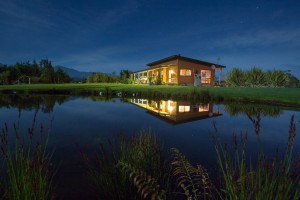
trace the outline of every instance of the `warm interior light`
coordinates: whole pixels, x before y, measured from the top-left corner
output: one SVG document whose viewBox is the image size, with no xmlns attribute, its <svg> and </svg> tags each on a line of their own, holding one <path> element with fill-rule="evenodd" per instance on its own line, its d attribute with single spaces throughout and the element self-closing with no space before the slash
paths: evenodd
<svg viewBox="0 0 300 200">
<path fill-rule="evenodd" d="M 200 104 L 199 107 L 199 112 L 202 112 L 209 111 L 209 104 Z"/>
<path fill-rule="evenodd" d="M 172 101 L 168 100 L 168 104 L 167 109 L 170 114 L 174 109 L 174 106 L 171 105 Z"/>
<path fill-rule="evenodd" d="M 190 106 L 179 106 L 179 112 L 190 112 Z"/>
</svg>

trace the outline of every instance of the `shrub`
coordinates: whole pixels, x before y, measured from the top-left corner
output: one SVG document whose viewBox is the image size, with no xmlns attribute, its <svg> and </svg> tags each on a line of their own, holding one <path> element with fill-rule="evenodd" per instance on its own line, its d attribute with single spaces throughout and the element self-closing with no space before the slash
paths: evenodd
<svg viewBox="0 0 300 200">
<path fill-rule="evenodd" d="M 228 72 L 226 77 L 225 80 L 227 85 L 230 86 L 236 87 L 239 86 L 244 86 L 245 80 L 245 75 L 243 71 L 242 70 L 235 67 L 230 71 Z"/>
<path fill-rule="evenodd" d="M 289 78 L 287 74 L 282 71 L 278 70 L 268 70 L 266 73 L 266 81 L 268 86 L 273 87 L 287 87 L 289 84 Z"/>
<path fill-rule="evenodd" d="M 264 86 L 266 85 L 265 76 L 265 75 L 261 69 L 256 67 L 254 67 L 248 71 L 245 72 L 245 84 L 246 86 L 255 87 Z"/>
</svg>

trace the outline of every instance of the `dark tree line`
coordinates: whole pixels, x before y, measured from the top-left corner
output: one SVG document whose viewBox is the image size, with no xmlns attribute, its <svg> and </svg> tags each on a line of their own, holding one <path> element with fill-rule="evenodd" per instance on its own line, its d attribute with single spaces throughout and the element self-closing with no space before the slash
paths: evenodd
<svg viewBox="0 0 300 200">
<path fill-rule="evenodd" d="M 111 74 L 98 73 L 94 73 L 87 77 L 87 82 L 90 83 L 125 83 L 127 84 L 132 82 L 130 78 L 130 75 L 132 72 L 128 70 L 121 70 L 119 76 L 115 76 L 114 74 L 110 75 Z"/>
<path fill-rule="evenodd" d="M 60 68 L 56 71 L 54 69 L 50 60 L 46 59 L 42 59 L 38 64 L 36 61 L 31 62 L 27 61 L 28 62 L 17 62 L 16 64 L 12 65 L 8 65 L 0 64 L 0 84 L 7 84 L 30 83 L 65 83 L 70 82 L 70 78 L 68 74 Z"/>
</svg>

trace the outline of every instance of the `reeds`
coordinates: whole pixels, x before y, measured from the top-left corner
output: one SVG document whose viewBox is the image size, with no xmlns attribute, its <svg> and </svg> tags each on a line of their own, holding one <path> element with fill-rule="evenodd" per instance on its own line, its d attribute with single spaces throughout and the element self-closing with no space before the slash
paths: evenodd
<svg viewBox="0 0 300 200">
<path fill-rule="evenodd" d="M 82 157 L 83 159 L 94 190 L 98 193 L 99 198 L 106 199 L 138 199 L 140 195 L 145 197 L 154 195 L 153 190 L 146 190 L 147 186 L 152 186 L 149 188 L 156 188 L 156 182 L 160 184 L 167 183 L 165 175 L 165 169 L 163 161 L 164 161 L 162 154 L 162 148 L 161 144 L 153 134 L 149 131 L 141 131 L 141 133 L 129 139 L 126 139 L 123 134 L 120 134 L 117 141 L 113 142 L 109 140 L 107 144 L 101 144 L 100 148 L 96 154 L 95 158 L 92 159 L 82 152 Z M 157 193 L 158 197 L 165 194 L 161 189 Z M 149 179 L 148 177 L 154 177 Z M 137 181 L 138 178 L 141 181 Z"/>
<path fill-rule="evenodd" d="M 34 133 L 36 113 L 35 114 L 32 125 L 28 130 L 28 138 L 23 138 L 14 124 L 14 136 L 9 136 L 9 131 L 8 126 L 5 122 L 1 135 L 1 160 L 3 162 L 6 173 L 3 174 L 5 182 L 5 193 L 3 197 L 4 199 L 21 200 L 31 200 L 52 199 L 51 188 L 51 181 L 52 177 L 49 170 L 49 166 L 51 155 L 46 153 L 46 147 L 47 141 L 44 141 L 43 136 L 43 126 L 40 127 L 41 138 L 37 139 Z M 15 139 L 12 141 L 9 139 Z"/>
<path fill-rule="evenodd" d="M 300 178 L 299 174 L 300 166 L 300 157 L 296 158 L 293 157 L 293 151 L 294 141 L 296 134 L 294 119 L 294 116 L 292 116 L 290 124 L 288 141 L 284 152 L 281 154 L 278 146 L 272 159 L 268 160 L 261 149 L 258 150 L 256 165 L 254 166 L 248 162 L 245 151 L 246 147 L 247 135 L 241 133 L 240 142 L 237 141 L 237 136 L 233 135 L 233 156 L 231 153 L 227 144 L 221 145 L 219 141 L 215 141 L 215 148 L 217 156 L 218 165 L 221 172 L 224 190 L 223 190 L 225 199 L 237 200 L 239 199 L 243 200 L 250 199 L 264 200 L 281 199 L 294 199 L 292 200 L 300 199 Z"/>
<path fill-rule="evenodd" d="M 183 193 L 179 196 L 185 196 L 186 199 L 191 199 L 195 200 L 202 199 L 214 199 L 214 193 L 215 191 L 210 178 L 205 168 L 200 165 L 198 165 L 195 167 L 189 163 L 185 156 L 176 148 L 172 148 L 171 150 L 173 157 L 173 161 L 171 162 L 172 170 L 172 175 L 175 180 L 177 188 L 180 188 Z"/>
<path fill-rule="evenodd" d="M 158 139 L 149 131 L 144 131 L 127 140 L 122 134 L 115 143 L 109 141 L 108 146 L 108 150 L 101 145 L 100 150 L 97 154 L 96 159 L 92 160 L 83 154 L 88 173 L 92 181 L 95 190 L 100 193 L 99 197 L 103 199 L 187 199 L 195 200 L 202 199 L 212 199 L 249 200 L 253 199 L 262 200 L 271 200 L 275 199 L 282 200 L 293 200 L 300 199 L 300 155 L 296 159 L 293 155 L 294 140 L 296 135 L 296 130 L 293 115 L 289 127 L 289 133 L 287 145 L 284 151 L 281 153 L 278 146 L 272 159 L 267 159 L 262 149 L 258 149 L 257 159 L 255 157 L 253 164 L 246 153 L 247 133 L 241 133 L 240 138 L 233 133 L 233 149 L 231 150 L 227 144 L 222 145 L 216 136 L 214 146 L 215 144 L 216 157 L 220 174 L 218 188 L 213 183 L 207 170 L 201 165 L 193 166 L 183 154 L 176 148 L 171 148 L 172 160 L 166 159 L 162 153 L 162 146 Z M 259 144 L 261 148 L 263 144 Z"/>
</svg>

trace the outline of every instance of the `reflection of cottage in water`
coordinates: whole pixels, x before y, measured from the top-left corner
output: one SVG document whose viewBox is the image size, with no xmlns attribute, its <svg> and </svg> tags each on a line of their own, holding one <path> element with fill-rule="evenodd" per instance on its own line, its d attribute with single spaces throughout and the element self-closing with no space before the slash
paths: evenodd
<svg viewBox="0 0 300 200">
<path fill-rule="evenodd" d="M 192 121 L 211 117 L 219 116 L 221 115 L 218 110 L 216 111 L 213 110 L 213 104 L 206 104 L 202 103 L 198 104 L 193 104 L 189 102 L 179 101 L 164 100 L 158 101 L 152 101 L 144 99 L 132 99 L 131 102 L 132 103 L 143 108 L 147 109 L 147 112 L 154 115 L 155 116 L 172 123 L 179 123 Z"/>
</svg>

